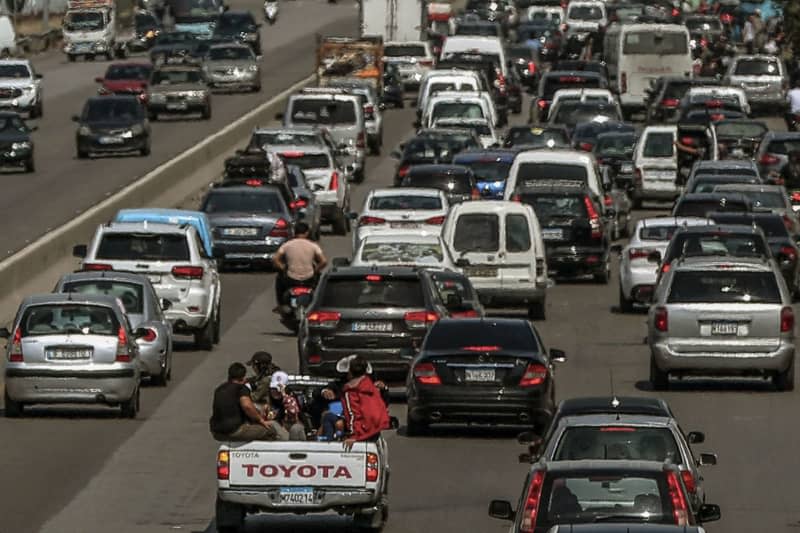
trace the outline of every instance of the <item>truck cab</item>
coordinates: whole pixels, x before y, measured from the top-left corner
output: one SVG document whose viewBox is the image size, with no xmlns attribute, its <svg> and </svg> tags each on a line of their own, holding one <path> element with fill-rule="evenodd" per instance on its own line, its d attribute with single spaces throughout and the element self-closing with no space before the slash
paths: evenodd
<svg viewBox="0 0 800 533">
<path fill-rule="evenodd" d="M 126 57 L 128 44 L 135 36 L 134 5 L 133 0 L 69 0 L 63 20 L 63 50 L 69 61 L 74 61 L 81 56 L 88 60 L 100 55 L 110 60 L 116 57 Z"/>
</svg>

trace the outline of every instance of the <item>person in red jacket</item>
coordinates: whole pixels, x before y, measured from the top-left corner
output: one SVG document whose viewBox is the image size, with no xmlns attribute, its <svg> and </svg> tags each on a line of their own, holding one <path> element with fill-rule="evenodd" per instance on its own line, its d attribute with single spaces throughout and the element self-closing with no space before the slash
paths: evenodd
<svg viewBox="0 0 800 533">
<path fill-rule="evenodd" d="M 350 358 L 347 372 L 348 380 L 342 391 L 342 402 L 346 436 L 345 443 L 345 449 L 350 450 L 355 442 L 377 440 L 381 431 L 390 428 L 390 421 L 387 407 L 379 390 L 368 375 L 368 362 L 360 356 Z"/>
</svg>

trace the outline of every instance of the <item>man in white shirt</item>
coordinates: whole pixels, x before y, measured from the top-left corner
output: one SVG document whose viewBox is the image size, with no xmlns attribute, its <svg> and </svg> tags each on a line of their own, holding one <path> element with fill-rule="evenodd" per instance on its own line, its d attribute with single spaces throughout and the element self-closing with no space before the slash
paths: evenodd
<svg viewBox="0 0 800 533">
<path fill-rule="evenodd" d="M 745 46 L 748 54 L 753 54 L 755 50 L 754 51 L 755 33 L 755 26 L 753 20 L 753 15 L 750 15 L 744 24 L 742 32 L 742 39 Z"/>
<path fill-rule="evenodd" d="M 794 86 L 787 94 L 786 98 L 789 105 L 789 109 L 785 116 L 788 131 L 796 131 L 797 127 L 795 123 L 795 116 L 800 115 L 800 76 L 794 82 Z"/>
</svg>

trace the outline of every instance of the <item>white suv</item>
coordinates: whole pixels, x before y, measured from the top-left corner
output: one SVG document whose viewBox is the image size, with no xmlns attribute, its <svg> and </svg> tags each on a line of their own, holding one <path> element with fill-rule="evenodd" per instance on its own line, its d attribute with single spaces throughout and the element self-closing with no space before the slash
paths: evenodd
<svg viewBox="0 0 800 533">
<path fill-rule="evenodd" d="M 8 109 L 22 113 L 28 113 L 29 118 L 41 117 L 43 112 L 43 98 L 41 82 L 42 75 L 36 73 L 30 61 L 19 59 L 5 59 L 0 61 L 0 109 Z"/>
<path fill-rule="evenodd" d="M 74 246 L 73 255 L 82 258 L 81 270 L 96 271 L 109 270 L 134 272 L 147 275 L 161 301 L 165 316 L 173 325 L 176 334 L 193 334 L 196 348 L 210 351 L 220 338 L 220 302 L 221 290 L 220 279 L 213 259 L 208 256 L 195 229 L 188 225 L 177 225 L 142 222 L 138 223 L 110 223 L 99 226 L 90 244 Z"/>
</svg>

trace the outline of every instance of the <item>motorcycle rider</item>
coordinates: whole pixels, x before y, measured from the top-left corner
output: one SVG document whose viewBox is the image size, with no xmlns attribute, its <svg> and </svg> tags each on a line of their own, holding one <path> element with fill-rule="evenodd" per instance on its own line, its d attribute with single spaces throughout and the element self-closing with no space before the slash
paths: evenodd
<svg viewBox="0 0 800 533">
<path fill-rule="evenodd" d="M 787 94 L 787 101 L 789 105 L 788 112 L 784 115 L 788 131 L 796 131 L 797 127 L 795 117 L 800 115 L 800 76 L 794 79 L 793 87 Z"/>
<path fill-rule="evenodd" d="M 319 245 L 310 240 L 310 229 L 307 223 L 300 221 L 295 224 L 294 231 L 294 238 L 286 242 L 277 250 L 272 260 L 274 268 L 279 272 L 275 282 L 275 292 L 277 305 L 273 311 L 279 313 L 286 291 L 295 286 L 315 286 L 320 272 L 325 268 L 328 263 L 327 259 Z"/>
</svg>

